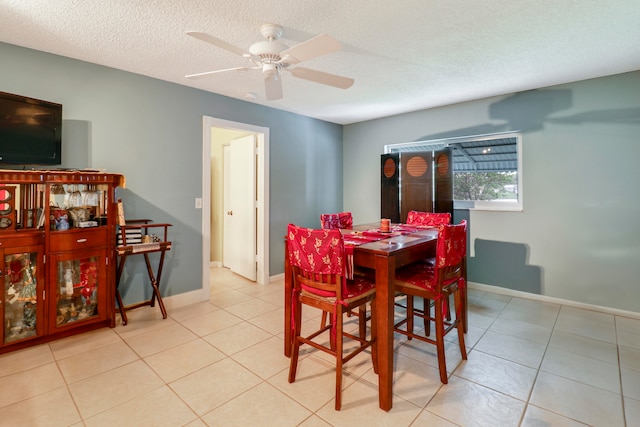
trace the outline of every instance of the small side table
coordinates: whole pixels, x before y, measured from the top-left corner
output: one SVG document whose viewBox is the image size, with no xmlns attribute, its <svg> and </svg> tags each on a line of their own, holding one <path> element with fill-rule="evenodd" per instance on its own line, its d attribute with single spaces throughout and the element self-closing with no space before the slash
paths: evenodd
<svg viewBox="0 0 640 427">
<path fill-rule="evenodd" d="M 132 220 L 127 222 L 127 225 L 120 225 L 120 232 L 123 238 L 117 247 L 117 254 L 119 259 L 117 267 L 116 280 L 116 300 L 118 304 L 121 315 L 123 325 L 129 323 L 125 311 L 143 306 L 149 306 L 154 307 L 156 298 L 164 320 L 168 317 L 159 288 L 163 267 L 166 252 L 171 249 L 171 242 L 167 240 L 167 232 L 168 228 L 172 224 L 160 223 L 150 223 L 150 220 Z M 153 290 L 151 299 L 130 306 L 124 307 L 119 289 L 119 287 L 126 260 L 132 255 L 143 255 L 144 257 L 151 286 Z M 149 229 L 155 227 L 164 228 L 164 238 L 159 241 L 155 241 L 148 243 L 131 243 L 127 241 L 126 236 L 131 231 L 140 230 L 140 235 L 152 237 L 148 233 Z M 160 258 L 156 272 L 154 273 L 148 254 L 160 252 Z"/>
</svg>

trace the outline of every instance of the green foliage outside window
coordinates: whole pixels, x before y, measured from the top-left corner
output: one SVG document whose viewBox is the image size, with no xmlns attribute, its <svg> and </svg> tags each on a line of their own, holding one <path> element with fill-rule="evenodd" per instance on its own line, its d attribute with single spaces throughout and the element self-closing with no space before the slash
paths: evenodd
<svg viewBox="0 0 640 427">
<path fill-rule="evenodd" d="M 454 200 L 489 200 L 512 199 L 517 199 L 517 172 L 456 172 L 454 175 Z"/>
</svg>

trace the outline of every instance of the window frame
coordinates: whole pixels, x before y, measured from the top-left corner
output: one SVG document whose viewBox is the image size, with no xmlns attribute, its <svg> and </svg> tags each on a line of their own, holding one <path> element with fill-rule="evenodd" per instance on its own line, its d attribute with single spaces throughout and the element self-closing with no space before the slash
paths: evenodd
<svg viewBox="0 0 640 427">
<path fill-rule="evenodd" d="M 516 142 L 517 166 L 517 199 L 501 200 L 454 200 L 454 209 L 462 209 L 482 211 L 512 211 L 519 212 L 523 211 L 523 202 L 524 198 L 523 185 L 523 175 L 522 136 L 521 132 L 503 132 L 498 133 L 439 139 L 391 144 L 384 145 L 384 154 L 407 151 L 405 152 L 411 152 L 407 148 L 423 147 L 433 146 L 434 148 L 430 151 L 435 151 L 435 146 L 439 148 L 445 147 L 466 142 L 471 142 L 486 141 L 496 139 L 514 138 Z M 455 187 L 455 176 L 453 186 Z"/>
</svg>

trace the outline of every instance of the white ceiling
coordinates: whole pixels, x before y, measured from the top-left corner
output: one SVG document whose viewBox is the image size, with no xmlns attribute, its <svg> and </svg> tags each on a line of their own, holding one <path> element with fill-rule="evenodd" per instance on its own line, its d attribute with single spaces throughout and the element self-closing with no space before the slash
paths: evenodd
<svg viewBox="0 0 640 427">
<path fill-rule="evenodd" d="M 95 63 L 244 100 L 255 94 L 253 102 L 341 124 L 345 124 L 465 101 L 630 71 L 640 70 L 640 0 L 396 0 L 99 0 L 0 0 L 0 41 Z M 345 90 L 297 79 L 288 73 L 282 74 L 284 99 L 265 102 L 261 71 L 213 76 L 205 80 L 187 80 L 184 75 L 249 65 L 246 59 L 186 35 L 186 31 L 206 32 L 245 50 L 253 43 L 263 39 L 259 31 L 261 25 L 269 21 L 284 26 L 282 41 L 290 47 L 322 33 L 327 33 L 342 43 L 344 50 L 304 62 L 305 67 L 354 78 L 356 84 Z"/>
</svg>

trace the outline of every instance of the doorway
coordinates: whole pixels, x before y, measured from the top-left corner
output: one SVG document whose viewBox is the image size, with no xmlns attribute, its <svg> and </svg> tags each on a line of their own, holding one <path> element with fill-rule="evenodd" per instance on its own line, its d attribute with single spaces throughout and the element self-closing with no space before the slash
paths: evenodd
<svg viewBox="0 0 640 427">
<path fill-rule="evenodd" d="M 212 189 L 213 176 L 222 181 L 222 175 L 220 167 L 212 168 L 212 147 L 217 129 L 235 131 L 236 134 L 253 134 L 256 139 L 256 190 L 257 194 L 256 211 L 256 263 L 257 267 L 256 280 L 257 284 L 266 284 L 269 280 L 269 268 L 268 264 L 269 256 L 269 189 L 269 128 L 203 116 L 203 127 L 202 202 L 202 256 L 202 267 L 203 286 L 208 292 L 209 288 L 212 246 L 212 242 L 222 244 L 222 233 L 215 233 L 212 226 L 212 217 L 217 211 L 220 219 L 222 215 L 222 194 L 215 198 L 220 201 L 213 204 Z M 215 186 L 223 192 L 223 186 Z"/>
</svg>

